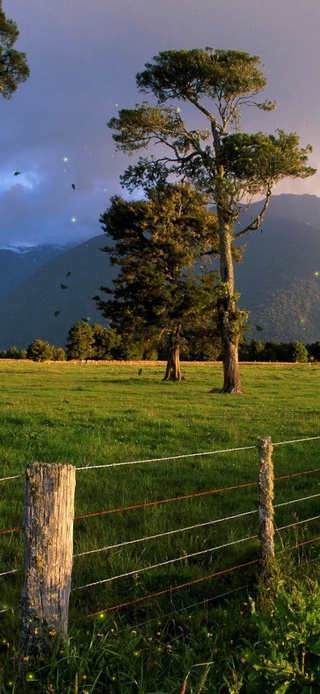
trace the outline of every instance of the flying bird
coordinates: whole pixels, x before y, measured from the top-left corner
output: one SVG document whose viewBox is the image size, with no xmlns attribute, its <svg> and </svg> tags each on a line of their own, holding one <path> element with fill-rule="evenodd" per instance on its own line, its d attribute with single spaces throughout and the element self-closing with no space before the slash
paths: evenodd
<svg viewBox="0 0 320 694">
<path fill-rule="evenodd" d="M 19 171 L 15 171 L 14 174 L 14 176 L 16 176 L 20 175 L 21 172 Z"/>
<path fill-rule="evenodd" d="M 73 182 L 72 185 L 73 190 L 75 190 L 75 185 Z"/>
<path fill-rule="evenodd" d="M 69 277 L 71 275 L 71 271 L 68 271 L 66 275 L 66 277 Z"/>
<path fill-rule="evenodd" d="M 57 317 L 60 313 L 61 311 L 60 310 L 56 310 L 55 312 L 54 310 L 54 316 Z"/>
<path fill-rule="evenodd" d="M 61 289 L 65 289 L 68 288 L 68 285 L 61 283 L 60 282 L 60 287 Z"/>
</svg>

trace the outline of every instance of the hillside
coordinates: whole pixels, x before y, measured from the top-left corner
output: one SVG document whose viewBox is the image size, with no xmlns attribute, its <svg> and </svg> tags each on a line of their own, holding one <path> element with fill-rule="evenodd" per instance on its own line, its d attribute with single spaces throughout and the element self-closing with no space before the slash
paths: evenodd
<svg viewBox="0 0 320 694">
<path fill-rule="evenodd" d="M 26 348 L 34 338 L 44 339 L 57 346 L 65 346 L 68 331 L 73 323 L 84 318 L 89 318 L 93 322 L 103 323 L 101 314 L 97 312 L 92 296 L 96 295 L 102 283 L 115 274 L 115 270 L 109 266 L 107 255 L 99 250 L 104 242 L 104 237 L 100 235 L 60 255 L 46 264 L 21 286 L 0 303 L 0 321 L 2 328 L 0 339 L 0 349 L 8 349 L 12 344 L 19 348 Z"/>
<path fill-rule="evenodd" d="M 258 338 L 264 340 L 270 339 L 283 341 L 300 340 L 310 343 L 320 338 L 320 229 L 288 218 L 275 216 L 269 214 L 262 226 L 262 231 L 252 233 L 247 242 L 243 263 L 236 268 L 236 286 L 241 295 L 240 304 L 250 312 L 249 323 L 252 327 L 252 335 L 257 336 L 254 325 L 259 324 L 263 329 Z M 318 223 L 320 227 L 320 213 Z"/>
<path fill-rule="evenodd" d="M 0 301 L 21 285 L 34 274 L 38 269 L 51 260 L 66 251 L 66 247 L 48 245 L 29 248 L 0 248 Z"/>
<path fill-rule="evenodd" d="M 241 295 L 240 305 L 250 311 L 249 323 L 251 330 L 247 337 L 258 337 L 263 340 L 271 339 L 284 341 L 297 340 L 312 342 L 320 339 L 320 198 L 308 195 L 280 195 L 271 199 L 270 207 L 261 231 L 251 233 L 245 238 L 246 246 L 243 263 L 236 267 L 236 286 Z M 13 345 L 19 348 L 27 347 L 34 338 L 44 339 L 57 346 L 64 346 L 69 329 L 74 322 L 83 318 L 100 323 L 104 322 L 92 299 L 99 291 L 101 285 L 110 285 L 116 272 L 109 264 L 107 255 L 99 250 L 105 243 L 105 235 L 99 235 L 76 247 L 61 253 L 61 248 L 55 251 L 60 254 L 45 264 L 0 302 L 0 318 L 2 329 L 0 339 L 0 349 L 7 349 Z M 2 265 L 2 282 L 5 286 L 6 268 Z M 262 331 L 256 331 L 256 325 L 262 326 Z"/>
</svg>

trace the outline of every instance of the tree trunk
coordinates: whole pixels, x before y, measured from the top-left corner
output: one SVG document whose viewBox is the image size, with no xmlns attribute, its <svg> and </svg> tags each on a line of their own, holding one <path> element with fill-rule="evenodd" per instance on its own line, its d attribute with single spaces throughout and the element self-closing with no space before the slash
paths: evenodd
<svg viewBox="0 0 320 694">
<path fill-rule="evenodd" d="M 223 329 L 221 333 L 222 339 L 223 369 L 224 377 L 222 393 L 238 394 L 242 394 L 238 356 L 238 339 L 234 343 L 234 339 L 231 338 L 227 331 L 225 335 Z"/>
<path fill-rule="evenodd" d="M 181 372 L 180 357 L 180 345 L 176 342 L 177 336 L 176 333 L 173 335 L 171 335 L 171 344 L 168 358 L 166 368 L 165 375 L 163 379 L 165 381 L 172 380 L 177 381 L 181 381 L 185 379 Z"/>
<path fill-rule="evenodd" d="M 238 348 L 240 336 L 240 312 L 236 306 L 234 279 L 234 271 L 232 253 L 231 249 L 233 224 L 231 225 L 226 219 L 226 202 L 222 207 L 218 206 L 219 232 L 220 274 L 222 284 L 221 289 L 221 297 L 218 303 L 218 322 L 222 343 L 222 351 L 224 378 L 222 393 L 242 394 L 242 391 L 238 358 Z"/>
</svg>

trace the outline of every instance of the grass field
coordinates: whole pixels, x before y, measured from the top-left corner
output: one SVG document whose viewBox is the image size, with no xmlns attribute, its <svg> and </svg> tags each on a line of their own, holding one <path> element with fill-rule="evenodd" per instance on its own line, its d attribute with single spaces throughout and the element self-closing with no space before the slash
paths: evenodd
<svg viewBox="0 0 320 694">
<path fill-rule="evenodd" d="M 222 377 L 221 364 L 186 364 L 183 370 L 187 380 L 179 383 L 162 382 L 164 365 L 147 363 L 113 364 L 43 364 L 1 361 L 0 368 L 2 395 L 0 407 L 1 477 L 22 473 L 28 462 L 66 462 L 85 469 L 77 472 L 76 516 L 257 481 L 258 457 L 257 449 L 102 469 L 87 469 L 91 466 L 229 449 L 256 445 L 258 437 L 269 434 L 275 442 L 319 435 L 320 394 L 318 365 L 241 365 L 245 396 L 231 396 L 209 391 L 220 388 Z M 119 624 L 123 628 L 174 613 L 198 619 L 201 612 L 210 621 L 210 609 L 224 604 L 217 596 L 239 590 L 255 580 L 255 567 L 229 573 L 159 597 L 138 602 L 125 609 L 103 613 L 106 608 L 216 573 L 258 557 L 258 544 L 256 539 L 233 545 L 218 552 L 204 552 L 212 547 L 233 542 L 258 533 L 257 515 L 253 514 L 235 522 L 230 521 L 86 556 L 75 558 L 70 613 L 70 626 L 88 631 L 90 624 L 109 631 Z M 257 486 L 75 521 L 75 554 L 220 518 L 257 509 Z M 4 630 L 11 635 L 19 629 L 19 602 L 21 590 L 22 532 L 1 536 L 0 572 L 19 569 L 16 574 L 2 578 L 0 606 L 14 605 L 14 610 L 0 614 Z M 274 453 L 275 475 L 279 476 L 320 467 L 320 440 L 276 447 Z M 1 502 L 1 530 L 21 527 L 23 507 L 23 479 L 0 482 Z M 319 474 L 293 478 L 276 484 L 276 503 L 318 493 Z M 279 509 L 276 518 L 277 527 L 318 515 L 319 501 L 316 497 L 300 506 L 294 505 Z M 319 535 L 320 524 L 317 520 L 277 534 L 277 548 Z M 200 551 L 202 555 L 143 572 L 143 567 Z M 75 589 L 87 583 L 130 572 L 130 576 L 83 590 Z M 310 557 L 316 557 L 318 547 L 311 545 Z M 84 616 L 96 612 L 96 618 L 80 621 Z M 149 691 L 129 688 L 125 691 Z"/>
</svg>

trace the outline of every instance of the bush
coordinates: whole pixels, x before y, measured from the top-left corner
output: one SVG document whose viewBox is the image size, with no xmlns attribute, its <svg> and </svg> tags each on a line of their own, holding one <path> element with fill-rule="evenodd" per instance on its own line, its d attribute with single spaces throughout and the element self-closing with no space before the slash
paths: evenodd
<svg viewBox="0 0 320 694">
<path fill-rule="evenodd" d="M 287 578 L 285 589 L 283 580 L 278 587 L 275 600 L 262 593 L 263 607 L 257 611 L 252 600 L 252 624 L 257 630 L 255 639 L 253 635 L 239 654 L 238 682 L 240 680 L 243 688 L 236 690 L 249 693 L 264 692 L 292 693 L 305 692 L 315 693 L 320 691 L 320 607 L 319 586 L 316 582 L 306 579 L 296 582 Z"/>
<path fill-rule="evenodd" d="M 294 341 L 289 345 L 289 349 L 290 361 L 295 362 L 304 363 L 308 362 L 308 352 L 304 344 L 298 341 Z"/>
<path fill-rule="evenodd" d="M 29 346 L 27 350 L 27 358 L 34 361 L 39 362 L 50 360 L 54 359 L 54 352 L 55 348 L 46 341 L 43 341 L 39 339 L 35 339 Z"/>
<path fill-rule="evenodd" d="M 94 340 L 93 327 L 84 321 L 78 321 L 69 329 L 67 344 L 67 359 L 87 359 L 93 357 L 93 348 Z"/>
<path fill-rule="evenodd" d="M 54 347 L 53 350 L 53 360 L 56 361 L 65 361 L 66 359 L 66 354 L 64 349 L 60 347 L 58 348 Z"/>
</svg>

